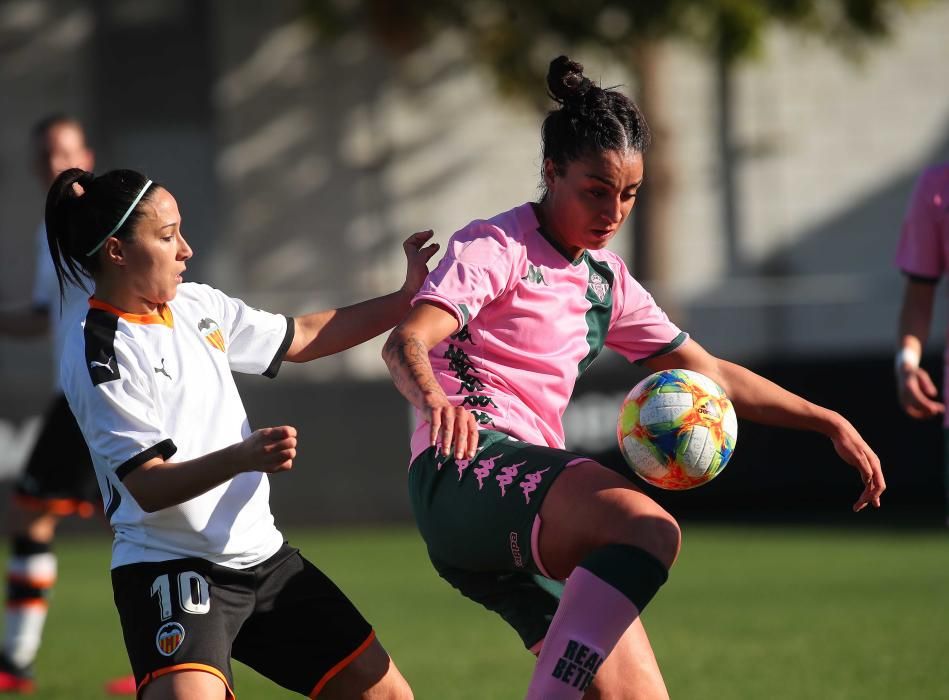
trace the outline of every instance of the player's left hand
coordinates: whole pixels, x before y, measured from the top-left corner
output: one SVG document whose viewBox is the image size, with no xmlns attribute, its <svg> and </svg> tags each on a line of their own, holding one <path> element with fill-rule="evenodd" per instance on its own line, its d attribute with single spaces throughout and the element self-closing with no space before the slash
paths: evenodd
<svg viewBox="0 0 949 700">
<path fill-rule="evenodd" d="M 876 508 L 880 507 L 880 497 L 886 487 L 879 458 L 850 423 L 841 417 L 837 430 L 830 436 L 836 452 L 843 460 L 857 469 L 864 484 L 864 489 L 853 507 L 854 512 L 860 511 L 869 504 Z"/>
<path fill-rule="evenodd" d="M 421 286 L 428 273 L 427 263 L 439 249 L 439 245 L 435 243 L 425 246 L 425 244 L 434 235 L 432 230 L 414 233 L 403 242 L 403 248 L 407 261 L 406 279 L 402 289 L 407 293 L 414 296 Z"/>
</svg>

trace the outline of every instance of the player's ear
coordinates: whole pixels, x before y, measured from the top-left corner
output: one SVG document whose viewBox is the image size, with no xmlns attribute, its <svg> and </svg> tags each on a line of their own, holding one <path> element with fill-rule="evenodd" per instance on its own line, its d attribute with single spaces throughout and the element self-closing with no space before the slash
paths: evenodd
<svg viewBox="0 0 949 700">
<path fill-rule="evenodd" d="M 557 167 L 551 158 L 545 158 L 543 165 L 543 177 L 545 185 L 548 190 L 552 190 L 554 186 L 554 182 L 557 175 Z"/>
<path fill-rule="evenodd" d="M 126 260 L 124 256 L 124 246 L 122 241 L 114 237 L 109 237 L 103 245 L 105 252 L 105 256 L 108 261 L 114 264 L 122 266 L 126 265 Z"/>
</svg>

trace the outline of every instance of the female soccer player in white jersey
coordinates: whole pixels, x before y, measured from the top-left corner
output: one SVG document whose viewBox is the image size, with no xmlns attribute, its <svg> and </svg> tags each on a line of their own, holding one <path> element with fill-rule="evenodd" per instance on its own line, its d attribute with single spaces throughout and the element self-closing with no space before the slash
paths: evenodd
<svg viewBox="0 0 949 700">
<path fill-rule="evenodd" d="M 554 700 L 598 697 L 650 699 L 669 697 L 639 617 L 664 580 L 679 551 L 680 531 L 673 517 L 624 477 L 583 456 L 565 451 L 561 418 L 577 378 L 605 345 L 653 370 L 687 367 L 712 377 L 724 387 L 741 416 L 764 423 L 818 431 L 829 437 L 841 458 L 858 469 L 865 486 L 853 509 L 876 506 L 885 487 L 878 458 L 846 419 L 790 393 L 746 369 L 713 357 L 672 323 L 628 271 L 622 260 L 604 248 L 630 213 L 643 180 L 648 128 L 636 105 L 617 91 L 600 89 L 583 76 L 581 66 L 562 56 L 551 63 L 547 88 L 560 107 L 549 113 L 543 125 L 543 197 L 488 219 L 474 221 L 453 236 L 442 259 L 413 301 L 413 309 L 389 337 L 383 353 L 397 387 L 416 408 L 420 424 L 412 439 L 409 490 L 419 528 L 438 573 L 462 593 L 503 616 L 538 657 L 526 697 L 532 700 Z M 539 576 L 567 581 L 559 598 Z"/>
<path fill-rule="evenodd" d="M 90 449 L 108 517 L 115 534 L 112 563 L 113 590 L 140 698 L 234 698 L 230 658 L 238 659 L 284 687 L 311 697 L 407 699 L 412 692 L 361 615 L 327 577 L 284 542 L 270 511 L 268 474 L 289 470 L 296 455 L 296 430 L 288 425 L 251 431 L 231 371 L 275 376 L 282 361 L 304 362 L 354 346 L 392 327 L 404 315 L 427 272 L 426 263 L 437 247 L 426 244 L 432 232 L 413 234 L 403 245 L 407 259 L 406 282 L 400 291 L 349 307 L 290 318 L 257 310 L 211 287 L 182 281 L 191 250 L 184 239 L 176 200 L 167 189 L 128 169 L 97 176 L 75 168 L 58 176 L 48 195 L 46 214 L 49 247 L 61 283 L 89 275 L 96 284 L 84 321 L 69 331 L 61 364 L 64 391 Z"/>
</svg>

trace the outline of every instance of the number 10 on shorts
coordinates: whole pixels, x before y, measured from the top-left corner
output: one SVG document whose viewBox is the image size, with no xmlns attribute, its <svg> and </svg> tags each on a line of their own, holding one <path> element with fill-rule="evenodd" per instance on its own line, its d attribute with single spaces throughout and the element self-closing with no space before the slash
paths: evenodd
<svg viewBox="0 0 949 700">
<path fill-rule="evenodd" d="M 209 612 L 210 608 L 209 586 L 204 577 L 193 571 L 185 571 L 179 573 L 177 577 L 177 586 L 179 603 L 182 610 L 191 614 L 205 614 Z M 162 621 L 171 618 L 172 614 L 170 577 L 167 573 L 156 578 L 151 587 L 151 596 L 158 596 L 161 617 Z"/>
</svg>

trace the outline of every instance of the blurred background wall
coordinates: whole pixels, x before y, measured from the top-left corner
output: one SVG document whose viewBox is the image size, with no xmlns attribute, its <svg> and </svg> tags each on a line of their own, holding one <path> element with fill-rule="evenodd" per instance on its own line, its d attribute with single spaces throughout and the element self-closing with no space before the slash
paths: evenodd
<svg viewBox="0 0 949 700">
<path fill-rule="evenodd" d="M 289 314 L 351 302 L 398 288 L 403 276 L 401 241 L 411 232 L 432 227 L 441 243 L 464 224 L 536 198 L 540 160 L 539 127 L 543 111 L 501 93 L 466 31 L 448 28 L 396 53 L 370 31 L 352 26 L 327 39 L 311 3 L 282 0 L 1 0 L 0 5 L 0 305 L 28 297 L 32 276 L 32 238 L 45 198 L 30 167 L 28 132 L 34 120 L 62 109 L 85 121 L 102 171 L 120 166 L 142 169 L 176 194 L 195 256 L 188 274 L 261 307 Z M 659 263 L 644 267 L 639 222 L 627 226 L 614 244 L 683 327 L 713 352 L 745 363 L 851 416 L 890 467 L 892 512 L 938 511 L 939 426 L 911 423 L 896 408 L 890 365 L 902 282 L 890 261 L 913 181 L 923 165 L 949 159 L 949 91 L 946 86 L 949 3 L 933 2 L 892 14 L 889 35 L 856 53 L 843 52 L 829 39 L 778 26 L 765 29 L 757 55 L 724 68 L 692 41 L 667 40 L 654 79 L 662 94 L 643 96 L 663 118 L 655 140 L 672 166 L 673 196 Z M 284 520 L 331 522 L 408 517 L 403 485 L 410 412 L 385 377 L 380 340 L 304 367 L 284 367 L 278 380 L 241 379 L 243 395 L 254 423 L 291 422 L 302 428 L 301 456 L 294 474 L 274 479 L 275 509 Z M 743 425 L 738 452 L 726 475 L 694 495 L 670 497 L 685 514 L 844 511 L 859 487 L 821 440 Z M 48 343 L 0 340 L 0 475 L 8 479 L 22 466 L 50 388 Z M 617 402 L 640 375 L 608 355 L 585 378 L 566 418 L 570 443 L 612 460 Z M 599 49 L 549 42 L 531 49 L 539 66 L 564 51 L 585 64 L 589 76 L 640 97 L 640 67 Z M 935 325 L 927 363 L 937 372 L 943 325 Z M 536 104 L 545 92 L 539 81 L 528 96 Z"/>
</svg>

